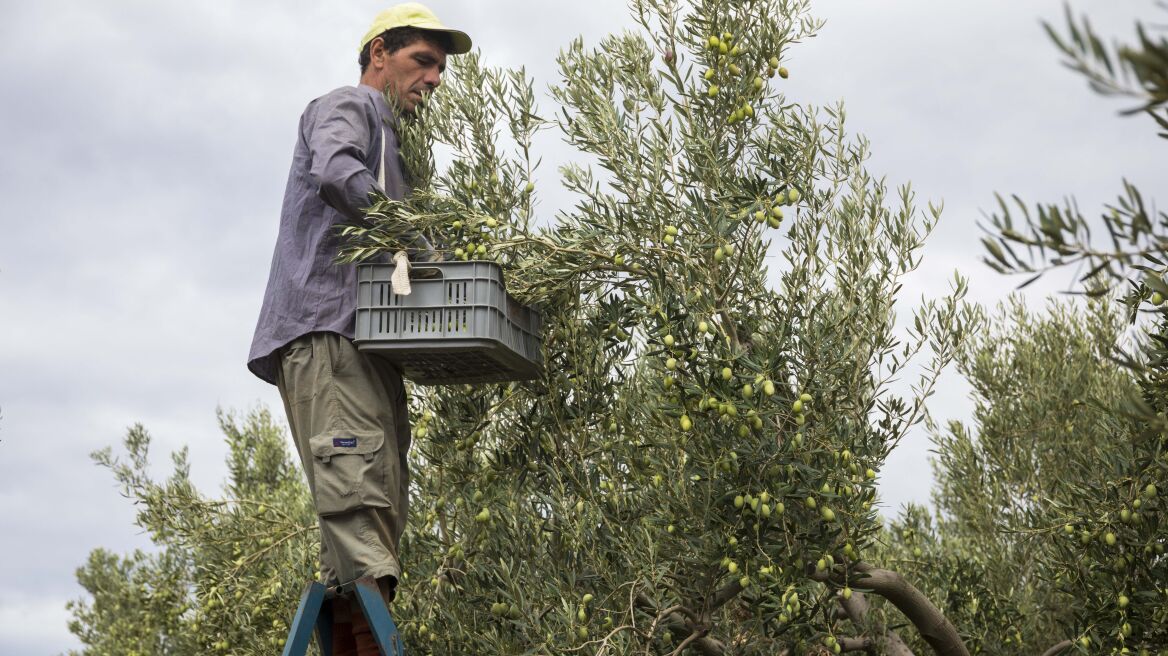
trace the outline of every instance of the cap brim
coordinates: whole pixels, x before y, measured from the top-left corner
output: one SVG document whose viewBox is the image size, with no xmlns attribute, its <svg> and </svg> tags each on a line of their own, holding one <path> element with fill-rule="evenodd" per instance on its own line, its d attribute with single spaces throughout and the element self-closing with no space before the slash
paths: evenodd
<svg viewBox="0 0 1168 656">
<path fill-rule="evenodd" d="M 448 34 L 451 38 L 451 48 L 448 54 L 455 55 L 464 54 L 468 52 L 472 49 L 473 45 L 471 38 L 465 33 L 461 31 L 453 29 L 445 28 L 440 29 L 436 28 L 417 28 L 427 31 Z"/>
</svg>

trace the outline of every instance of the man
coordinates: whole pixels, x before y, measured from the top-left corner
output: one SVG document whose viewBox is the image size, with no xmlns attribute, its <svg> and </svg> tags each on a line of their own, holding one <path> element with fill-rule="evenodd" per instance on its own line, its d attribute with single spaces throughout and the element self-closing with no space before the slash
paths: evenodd
<svg viewBox="0 0 1168 656">
<path fill-rule="evenodd" d="M 444 27 L 430 10 L 418 3 L 400 4 L 378 15 L 359 46 L 360 85 L 343 87 L 312 101 L 301 117 L 268 284 L 247 365 L 255 375 L 278 386 L 319 517 L 321 540 L 321 579 L 329 585 L 344 584 L 368 575 L 377 579 L 388 601 L 401 571 L 397 549 L 408 511 L 407 453 L 411 443 L 406 398 L 400 371 L 385 361 L 365 356 L 353 347 L 356 281 L 354 266 L 334 264 L 340 245 L 337 225 L 362 219 L 374 189 L 399 200 L 407 193 L 396 136 L 397 112 L 410 113 L 439 85 L 448 55 L 468 52 L 472 43 L 465 33 Z M 333 655 L 378 654 L 361 612 L 354 613 L 349 625 L 347 602 L 339 597 L 335 606 Z M 433 250 L 423 237 L 406 228 L 399 235 L 414 257 L 432 258 Z"/>
</svg>

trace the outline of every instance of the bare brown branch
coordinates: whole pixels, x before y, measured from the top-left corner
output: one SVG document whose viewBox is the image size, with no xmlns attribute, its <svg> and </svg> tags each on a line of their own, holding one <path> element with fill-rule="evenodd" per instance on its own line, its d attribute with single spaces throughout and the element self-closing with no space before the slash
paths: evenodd
<svg viewBox="0 0 1168 656">
<path fill-rule="evenodd" d="M 846 652 L 867 650 L 871 649 L 875 646 L 873 640 L 867 637 L 845 637 L 838 640 L 840 646 L 841 652 Z"/>
<path fill-rule="evenodd" d="M 866 588 L 888 600 L 910 620 L 922 637 L 939 656 L 969 656 L 968 650 L 953 625 L 927 597 L 898 573 L 874 567 L 870 563 L 855 563 L 847 572 L 841 567 L 820 573 L 810 568 L 809 575 L 815 580 L 842 585 L 852 585 Z"/>
<path fill-rule="evenodd" d="M 719 608 L 742 592 L 743 587 L 738 580 L 734 580 L 713 593 L 708 600 L 707 613 L 711 612 Z"/>
<path fill-rule="evenodd" d="M 1041 656 L 1055 656 L 1072 646 L 1073 642 L 1070 640 L 1063 640 L 1047 649 Z"/>
</svg>

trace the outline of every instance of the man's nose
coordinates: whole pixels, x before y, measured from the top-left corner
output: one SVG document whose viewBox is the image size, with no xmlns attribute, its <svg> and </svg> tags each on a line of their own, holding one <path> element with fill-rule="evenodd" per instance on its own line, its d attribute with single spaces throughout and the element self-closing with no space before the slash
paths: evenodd
<svg viewBox="0 0 1168 656">
<path fill-rule="evenodd" d="M 435 67 L 428 70 L 424 78 L 424 83 L 432 89 L 437 88 L 441 83 L 441 73 L 437 67 Z"/>
</svg>

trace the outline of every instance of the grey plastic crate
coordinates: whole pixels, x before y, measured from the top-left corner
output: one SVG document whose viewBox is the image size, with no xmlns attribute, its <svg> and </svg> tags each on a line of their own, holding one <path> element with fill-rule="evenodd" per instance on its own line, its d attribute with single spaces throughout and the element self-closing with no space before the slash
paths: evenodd
<svg viewBox="0 0 1168 656">
<path fill-rule="evenodd" d="M 377 354 L 398 364 L 407 378 L 421 385 L 499 382 L 538 378 L 542 372 L 539 313 L 517 302 L 506 293 L 501 269 L 497 263 L 485 261 L 422 263 L 411 268 L 411 294 L 407 296 L 393 294 L 390 281 L 394 266 L 390 264 L 360 264 L 357 270 L 358 279 L 355 344 L 362 351 Z"/>
</svg>

